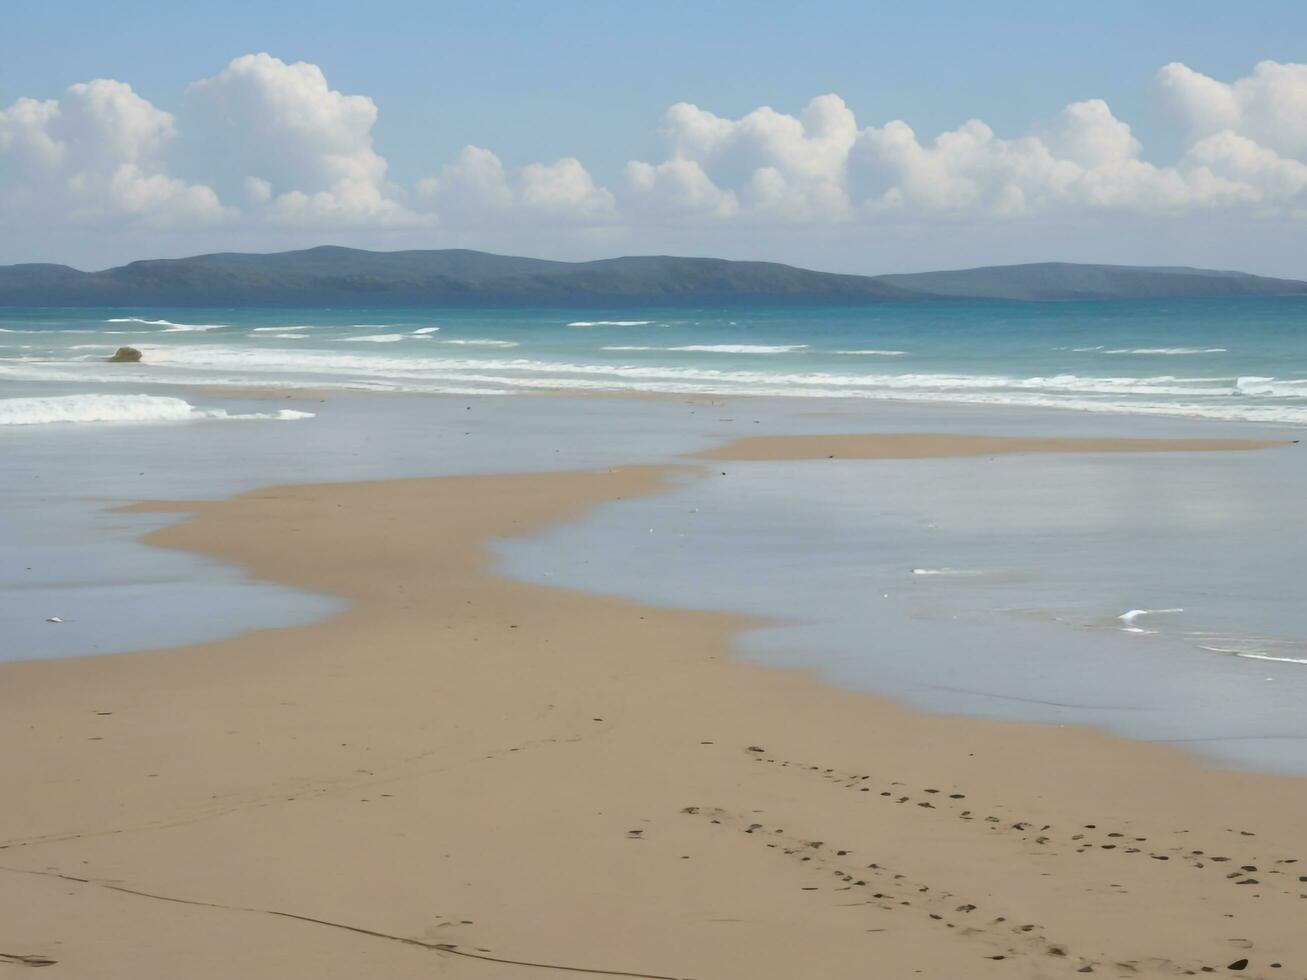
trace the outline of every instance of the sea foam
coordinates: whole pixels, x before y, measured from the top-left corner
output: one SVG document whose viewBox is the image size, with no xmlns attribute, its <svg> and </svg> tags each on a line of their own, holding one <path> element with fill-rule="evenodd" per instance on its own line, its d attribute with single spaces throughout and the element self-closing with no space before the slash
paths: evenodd
<svg viewBox="0 0 1307 980">
<path fill-rule="evenodd" d="M 1157 631 L 1149 630 L 1137 625 L 1137 621 L 1142 617 L 1163 614 L 1172 614 L 1185 612 L 1183 608 L 1164 608 L 1162 609 L 1133 609 L 1126 612 L 1117 617 L 1119 621 L 1123 623 L 1122 630 L 1128 632 L 1146 634 L 1151 634 Z"/>
<path fill-rule="evenodd" d="M 602 327 L 606 326 L 627 327 L 652 325 L 655 321 L 643 320 L 629 320 L 625 321 L 613 320 L 599 320 L 595 321 L 574 321 L 567 324 L 568 327 L 579 328 Z"/>
<path fill-rule="evenodd" d="M 165 332 L 203 332 L 225 328 L 228 324 L 187 324 L 173 322 L 165 319 L 153 320 L 136 317 L 123 317 L 121 318 L 109 318 L 104 322 L 111 323 L 134 323 L 152 326 L 161 326 L 165 328 Z"/>
<path fill-rule="evenodd" d="M 756 354 L 772 354 L 787 353 L 807 349 L 808 345 L 804 344 L 784 345 L 742 345 L 721 344 L 717 345 L 688 345 L 659 347 L 655 346 L 613 345 L 602 348 L 611 351 L 651 351 Z"/>
<path fill-rule="evenodd" d="M 200 409 L 179 398 L 141 394 L 137 395 L 82 394 L 78 395 L 0 399 L 0 426 L 60 423 L 104 423 L 177 422 L 210 419 L 250 420 L 271 419 L 290 420 L 312 418 L 313 413 L 285 409 L 273 414 L 233 414 L 221 409 Z"/>
</svg>

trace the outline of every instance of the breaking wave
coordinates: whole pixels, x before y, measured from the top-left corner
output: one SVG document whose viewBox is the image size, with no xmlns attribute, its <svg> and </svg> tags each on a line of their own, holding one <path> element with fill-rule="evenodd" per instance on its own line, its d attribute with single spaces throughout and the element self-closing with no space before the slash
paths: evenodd
<svg viewBox="0 0 1307 980">
<path fill-rule="evenodd" d="M 629 320 L 625 321 L 611 320 L 600 320 L 596 321 L 574 321 L 567 324 L 568 327 L 578 328 L 601 327 L 606 326 L 627 327 L 651 325 L 656 321 L 642 320 Z"/>
<path fill-rule="evenodd" d="M 163 319 L 153 320 L 136 317 L 122 317 L 120 318 L 109 318 L 104 322 L 111 323 L 133 323 L 152 326 L 161 326 L 165 328 L 165 332 L 202 332 L 226 328 L 228 324 L 190 324 L 178 323 Z"/>
<path fill-rule="evenodd" d="M 312 418 L 314 413 L 289 410 L 268 414 L 232 414 L 222 409 L 200 409 L 180 398 L 146 395 L 82 394 L 78 395 L 0 399 L 0 426 L 60 423 L 105 423 L 178 422 L 211 419 L 249 420 L 271 419 L 290 420 Z"/>
</svg>

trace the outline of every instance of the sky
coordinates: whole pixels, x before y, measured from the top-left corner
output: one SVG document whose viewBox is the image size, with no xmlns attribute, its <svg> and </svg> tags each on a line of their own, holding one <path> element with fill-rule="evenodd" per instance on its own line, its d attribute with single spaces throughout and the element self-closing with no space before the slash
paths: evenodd
<svg viewBox="0 0 1307 980">
<path fill-rule="evenodd" d="M 464 247 L 565 259 L 663 253 L 774 260 L 836 271 L 870 273 L 1051 260 L 1216 267 L 1307 278 L 1307 2 L 1242 2 L 864 2 L 493 2 L 182 2 L 14 0 L 0 30 L 0 262 L 63 262 L 83 269 L 216 250 L 269 251 L 330 243 L 381 249 Z"/>
</svg>

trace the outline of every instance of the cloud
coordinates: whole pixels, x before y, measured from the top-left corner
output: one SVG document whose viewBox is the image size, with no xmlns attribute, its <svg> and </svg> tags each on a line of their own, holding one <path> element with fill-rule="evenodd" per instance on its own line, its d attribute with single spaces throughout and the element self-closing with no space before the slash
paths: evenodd
<svg viewBox="0 0 1307 980">
<path fill-rule="evenodd" d="M 117 221 L 138 222 L 156 226 L 214 223 L 234 216 L 210 187 L 169 176 L 165 152 L 176 136 L 174 117 L 135 93 L 127 83 L 100 79 L 72 85 L 59 100 L 19 99 L 0 114 L 0 225 L 64 223 L 86 225 Z"/>
<path fill-rule="evenodd" d="M 1191 133 L 1181 157 L 1166 165 L 1145 160 L 1143 144 L 1101 98 L 1076 102 L 1017 137 L 1002 137 L 977 118 L 925 141 L 902 119 L 860 129 L 850 108 L 835 94 L 816 98 L 796 116 L 763 107 L 732 120 L 684 102 L 669 108 L 662 127 L 671 155 L 661 163 L 633 161 L 625 168 L 633 211 L 642 206 L 665 216 L 736 217 L 793 224 L 925 220 L 937 218 L 1029 219 L 1043 216 L 1113 213 L 1160 217 L 1243 209 L 1252 214 L 1300 217 L 1307 202 L 1303 178 L 1307 146 L 1307 66 L 1262 62 L 1248 77 L 1226 85 L 1177 63 L 1162 68 L 1158 81 Z"/>
<path fill-rule="evenodd" d="M 659 216 L 723 219 L 735 216 L 740 209 L 736 192 L 717 187 L 696 160 L 673 159 L 656 165 L 633 160 L 626 165 L 625 173 L 633 204 Z"/>
<path fill-rule="evenodd" d="M 838 94 L 819 95 L 793 114 L 765 105 L 733 118 L 685 101 L 668 107 L 659 126 L 664 153 L 625 163 L 609 188 L 575 156 L 510 166 L 488 147 L 467 146 L 431 175 L 406 187 L 395 181 L 373 139 L 380 109 L 370 97 L 333 90 L 319 65 L 247 54 L 188 87 L 177 115 L 160 109 L 121 81 L 100 79 L 73 85 L 56 99 L 20 98 L 0 110 L 0 227 L 31 229 L 244 229 L 269 241 L 302 243 L 311 233 L 338 229 L 377 244 L 392 235 L 420 245 L 431 227 L 452 242 L 468 238 L 509 248 L 541 231 L 552 241 L 591 241 L 618 236 L 638 248 L 658 242 L 748 241 L 772 228 L 779 237 L 802 227 L 814 241 L 849 241 L 881 228 L 953 224 L 1065 227 L 1091 216 L 1157 224 L 1199 216 L 1300 221 L 1307 217 L 1307 65 L 1263 61 L 1243 78 L 1221 81 L 1178 62 L 1161 67 L 1156 79 L 1164 104 L 1186 134 L 1177 154 L 1163 161 L 1152 157 L 1140 136 L 1101 99 L 1087 97 L 1016 133 L 999 133 L 979 118 L 938 134 L 920 134 L 903 119 L 860 120 Z"/>
<path fill-rule="evenodd" d="M 513 213 L 543 221 L 567 223 L 609 223 L 619 218 L 615 200 L 611 192 L 596 185 L 591 175 L 575 157 L 566 157 L 551 164 L 531 163 L 511 172 L 494 152 L 469 144 L 453 162 L 444 166 L 438 177 L 426 178 L 418 182 L 418 193 L 434 206 L 441 221 L 493 220 Z"/>
<path fill-rule="evenodd" d="M 387 183 L 387 161 L 373 149 L 372 129 L 379 115 L 375 102 L 363 95 L 346 95 L 331 88 L 319 66 L 303 62 L 289 64 L 264 52 L 235 58 L 220 73 L 192 84 L 187 90 L 198 155 L 216 163 L 220 170 L 216 180 L 241 180 L 246 190 L 259 188 L 252 196 L 267 201 L 267 218 L 291 224 L 338 226 L 381 226 L 420 223 L 423 219 L 404 206 L 398 190 Z"/>
<path fill-rule="evenodd" d="M 846 162 L 858 135 L 854 115 L 840 97 L 830 94 L 813 99 L 797 117 L 763 106 L 734 121 L 687 103 L 674 104 L 665 114 L 663 132 L 673 150 L 670 161 L 656 165 L 633 162 L 626 171 L 632 187 L 665 196 L 671 194 L 679 205 L 696 204 L 707 211 L 742 210 L 728 201 L 743 202 L 743 210 L 789 220 L 842 220 L 851 210 L 845 187 Z M 721 192 L 710 175 L 719 174 L 722 181 L 735 183 L 737 188 Z"/>
<path fill-rule="evenodd" d="M 1177 62 L 1164 66 L 1158 73 L 1159 84 L 1174 110 L 1183 118 L 1195 140 L 1227 131 L 1243 136 L 1284 156 L 1302 159 L 1307 156 L 1307 64 L 1282 64 L 1272 61 L 1264 61 L 1255 66 L 1252 74 L 1229 84 L 1218 81 Z"/>
</svg>

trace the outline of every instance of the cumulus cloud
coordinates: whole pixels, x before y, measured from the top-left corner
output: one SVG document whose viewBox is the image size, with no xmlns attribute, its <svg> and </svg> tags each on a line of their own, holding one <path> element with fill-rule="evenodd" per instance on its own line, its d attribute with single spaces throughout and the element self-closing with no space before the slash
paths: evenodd
<svg viewBox="0 0 1307 980">
<path fill-rule="evenodd" d="M 289 64 L 263 52 L 235 58 L 220 73 L 192 84 L 188 89 L 196 144 L 205 158 L 218 163 L 220 179 L 240 179 L 251 198 L 268 201 L 268 217 L 289 223 L 334 226 L 411 224 L 423 220 L 403 205 L 398 190 L 387 183 L 387 162 L 373 147 L 372 129 L 379 115 L 375 103 L 366 96 L 344 94 L 331 88 L 319 66 L 303 62 Z"/>
<path fill-rule="evenodd" d="M 1307 66 L 1263 62 L 1247 77 L 1227 85 L 1177 63 L 1162 68 L 1158 81 L 1191 133 L 1182 156 L 1166 165 L 1144 160 L 1143 144 L 1101 98 L 1072 103 L 1056 116 L 1015 137 L 1002 137 L 976 118 L 925 141 L 902 119 L 859 128 L 849 107 L 835 95 L 819 96 L 796 116 L 763 107 L 736 119 L 724 118 L 685 102 L 669 109 L 663 127 L 671 154 L 663 163 L 631 162 L 625 172 L 632 198 L 669 214 L 748 217 L 807 223 L 942 216 L 1012 219 L 1055 213 L 1120 212 L 1160 217 L 1242 207 L 1261 214 L 1301 215 L 1306 201 L 1302 175 L 1307 155 Z"/>
<path fill-rule="evenodd" d="M 741 200 L 747 210 L 790 220 L 843 219 L 850 212 L 845 180 L 847 158 L 858 136 L 854 114 L 836 94 L 815 97 L 796 117 L 763 106 L 734 121 L 687 103 L 674 104 L 665 115 L 663 131 L 673 151 L 671 160 L 659 165 L 633 163 L 627 170 L 628 181 L 635 189 L 652 191 L 679 207 L 735 213 Z M 719 190 L 710 174 L 719 174 L 722 181 L 737 184 L 728 191 Z"/>
<path fill-rule="evenodd" d="M 507 169 L 498 156 L 487 149 L 469 145 L 464 148 L 453 162 L 444 166 L 437 177 L 426 178 L 418 182 L 418 193 L 434 206 L 438 217 L 444 220 L 492 220 L 513 211 L 542 220 L 566 223 L 603 223 L 615 221 L 619 217 L 612 192 L 596 185 L 591 175 L 575 157 L 566 157 L 552 164 L 530 163 L 514 171 Z"/>
<path fill-rule="evenodd" d="M 165 152 L 176 136 L 174 117 L 135 93 L 127 83 L 100 79 L 71 86 L 59 100 L 19 99 L 0 114 L 0 224 L 59 223 L 89 224 L 117 220 L 138 221 L 158 226 L 221 221 L 233 215 L 211 188 L 168 175 Z"/>
<path fill-rule="evenodd" d="M 1272 61 L 1264 61 L 1255 66 L 1252 74 L 1229 84 L 1218 81 L 1177 62 L 1163 66 L 1158 76 L 1161 87 L 1173 107 L 1185 121 L 1196 139 L 1227 131 L 1241 135 L 1284 156 L 1302 159 L 1307 156 L 1307 64 L 1282 64 Z"/>
<path fill-rule="evenodd" d="M 736 192 L 717 187 L 708 176 L 699 162 L 678 157 L 656 165 L 638 161 L 628 163 L 625 170 L 627 183 L 632 192 L 631 201 L 638 207 L 642 206 L 651 212 L 662 216 L 722 219 L 735 216 L 740 209 Z"/>
<path fill-rule="evenodd" d="M 436 225 L 451 235 L 493 228 L 506 237 L 541 227 L 565 234 L 640 235 L 682 224 L 696 235 L 733 226 L 839 228 L 842 236 L 879 224 L 933 221 L 1009 222 L 1103 214 L 1157 219 L 1221 213 L 1297 220 L 1307 216 L 1307 65 L 1261 62 L 1245 77 L 1223 82 L 1178 62 L 1160 68 L 1156 84 L 1187 135 L 1176 157 L 1152 159 L 1138 134 L 1100 98 L 1080 100 L 1022 132 L 1000 134 L 977 118 L 942 133 L 922 135 L 902 119 L 859 120 L 838 94 L 820 95 L 794 114 L 763 106 L 732 119 L 686 101 L 673 104 L 659 127 L 666 149 L 652 160 L 630 160 L 607 188 L 576 156 L 509 167 L 490 149 L 470 145 L 430 176 L 407 189 L 394 181 L 373 137 L 380 110 L 370 97 L 337 91 L 317 65 L 250 53 L 188 87 L 178 117 L 152 104 L 123 81 L 101 79 L 73 85 L 56 99 L 20 98 L 0 110 L 0 226 L 25 228 L 279 226 L 289 238 L 309 229 L 411 233 Z"/>
</svg>

